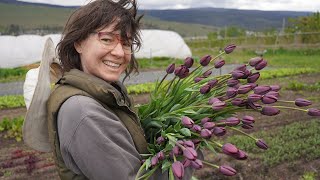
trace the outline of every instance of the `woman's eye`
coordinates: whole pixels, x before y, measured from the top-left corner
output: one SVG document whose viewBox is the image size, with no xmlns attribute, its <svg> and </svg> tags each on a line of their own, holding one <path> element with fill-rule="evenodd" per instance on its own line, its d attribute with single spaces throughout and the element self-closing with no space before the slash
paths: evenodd
<svg viewBox="0 0 320 180">
<path fill-rule="evenodd" d="M 102 38 L 101 40 L 106 43 L 111 43 L 112 42 L 112 38 Z"/>
</svg>

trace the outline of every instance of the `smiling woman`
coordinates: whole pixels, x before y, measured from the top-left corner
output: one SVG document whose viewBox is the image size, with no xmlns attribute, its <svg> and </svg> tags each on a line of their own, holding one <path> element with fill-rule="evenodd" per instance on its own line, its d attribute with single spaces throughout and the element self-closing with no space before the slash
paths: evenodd
<svg viewBox="0 0 320 180">
<path fill-rule="evenodd" d="M 132 103 L 123 84 L 119 82 L 120 74 L 125 73 L 127 77 L 132 72 L 137 70 L 137 62 L 135 58 L 135 48 L 140 48 L 140 29 L 139 24 L 140 18 L 136 14 L 136 2 L 129 0 L 96 0 L 76 10 L 69 19 L 64 29 L 62 38 L 58 45 L 57 50 L 62 70 L 62 77 L 58 80 L 46 103 L 48 127 L 47 131 L 39 126 L 39 132 L 48 133 L 49 140 L 35 136 L 27 144 L 39 150 L 45 150 L 49 148 L 41 146 L 47 140 L 50 144 L 49 149 L 53 151 L 54 158 L 61 179 L 117 179 L 121 180 L 134 179 L 141 165 L 141 154 L 147 153 L 147 143 L 137 115 L 134 111 Z M 157 174 L 156 179 L 166 179 L 168 175 Z M 30 117 L 25 120 L 30 125 L 34 119 Z M 29 109 L 35 109 L 36 103 L 31 103 Z M 32 130 L 25 127 L 24 131 Z M 34 98 L 40 95 L 35 93 Z M 28 115 L 32 116 L 29 111 Z"/>
</svg>

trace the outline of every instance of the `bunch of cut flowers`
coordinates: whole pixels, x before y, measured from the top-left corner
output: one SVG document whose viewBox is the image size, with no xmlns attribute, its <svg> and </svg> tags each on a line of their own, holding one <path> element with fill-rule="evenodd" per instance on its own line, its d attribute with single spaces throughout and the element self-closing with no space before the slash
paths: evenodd
<svg viewBox="0 0 320 180">
<path fill-rule="evenodd" d="M 135 179 L 147 179 L 159 168 L 164 172 L 169 171 L 169 179 L 183 179 L 186 168 L 200 169 L 205 165 L 217 168 L 220 173 L 227 176 L 234 176 L 237 172 L 232 166 L 213 164 L 198 156 L 199 151 L 207 149 L 215 153 L 223 153 L 236 159 L 241 160 L 247 159 L 247 153 L 230 143 L 221 144 L 219 137 L 223 136 L 229 131 L 235 131 L 243 134 L 249 137 L 260 148 L 265 150 L 269 148 L 264 140 L 251 136 L 240 129 L 252 129 L 255 121 L 254 117 L 247 115 L 239 117 L 236 112 L 258 111 L 261 115 L 272 116 L 279 114 L 281 109 L 302 111 L 311 116 L 320 116 L 320 110 L 315 108 L 304 108 L 312 104 L 309 100 L 299 98 L 293 101 L 288 101 L 280 100 L 279 91 L 281 86 L 277 85 L 259 85 L 256 83 L 260 76 L 260 71 L 267 66 L 267 61 L 261 57 L 255 57 L 249 60 L 248 64 L 244 64 L 237 67 L 228 74 L 213 76 L 212 72 L 222 67 L 225 63 L 222 57 L 223 54 L 230 54 L 237 47 L 232 44 L 227 46 L 216 56 L 206 55 L 200 58 L 198 67 L 192 67 L 194 64 L 194 59 L 188 56 L 182 65 L 177 66 L 174 64 L 169 65 L 166 70 L 166 74 L 162 79 L 156 83 L 156 88 L 151 94 L 150 102 L 138 107 L 138 112 L 142 126 L 145 132 L 148 143 L 148 148 L 149 154 L 141 154 L 145 158 Z M 171 80 L 166 80 L 169 74 L 175 74 Z M 281 105 L 276 105 L 277 102 L 287 103 L 287 106 Z"/>
</svg>

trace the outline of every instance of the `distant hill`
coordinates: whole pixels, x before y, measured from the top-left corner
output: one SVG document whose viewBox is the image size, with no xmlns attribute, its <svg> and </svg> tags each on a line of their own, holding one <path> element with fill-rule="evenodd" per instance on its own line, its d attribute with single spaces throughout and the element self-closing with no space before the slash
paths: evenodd
<svg viewBox="0 0 320 180">
<path fill-rule="evenodd" d="M 241 27 L 245 29 L 259 31 L 267 29 L 276 29 L 281 28 L 282 24 L 284 18 L 303 16 L 311 14 L 311 12 L 270 11 L 242 10 L 215 8 L 195 8 L 191 9 L 171 10 L 140 10 L 139 14 L 144 14 L 143 23 L 143 28 L 148 29 L 153 28 L 167 30 L 172 30 L 177 32 L 184 37 L 189 36 L 206 36 L 208 33 L 227 26 L 234 26 Z M 49 31 L 61 31 L 69 15 L 73 12 L 76 7 L 62 6 L 46 4 L 23 2 L 15 0 L 0 0 L 0 32 L 5 32 L 8 26 L 17 25 L 21 28 L 29 30 L 32 32 L 38 29 L 46 29 Z"/>
</svg>

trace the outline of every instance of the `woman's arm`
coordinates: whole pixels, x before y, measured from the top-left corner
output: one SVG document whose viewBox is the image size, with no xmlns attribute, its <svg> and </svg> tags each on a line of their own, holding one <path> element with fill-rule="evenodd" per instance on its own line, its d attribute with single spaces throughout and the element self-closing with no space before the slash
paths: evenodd
<svg viewBox="0 0 320 180">
<path fill-rule="evenodd" d="M 90 179 L 114 179 L 121 180 L 134 179 L 135 176 L 140 166 L 140 156 L 135 147 L 129 132 L 121 122 L 120 119 L 111 112 L 105 109 L 96 101 L 91 98 L 83 96 L 73 96 L 66 101 L 62 106 L 58 115 L 58 125 L 61 153 L 67 167 L 71 169 L 74 172 L 83 174 Z"/>
</svg>

